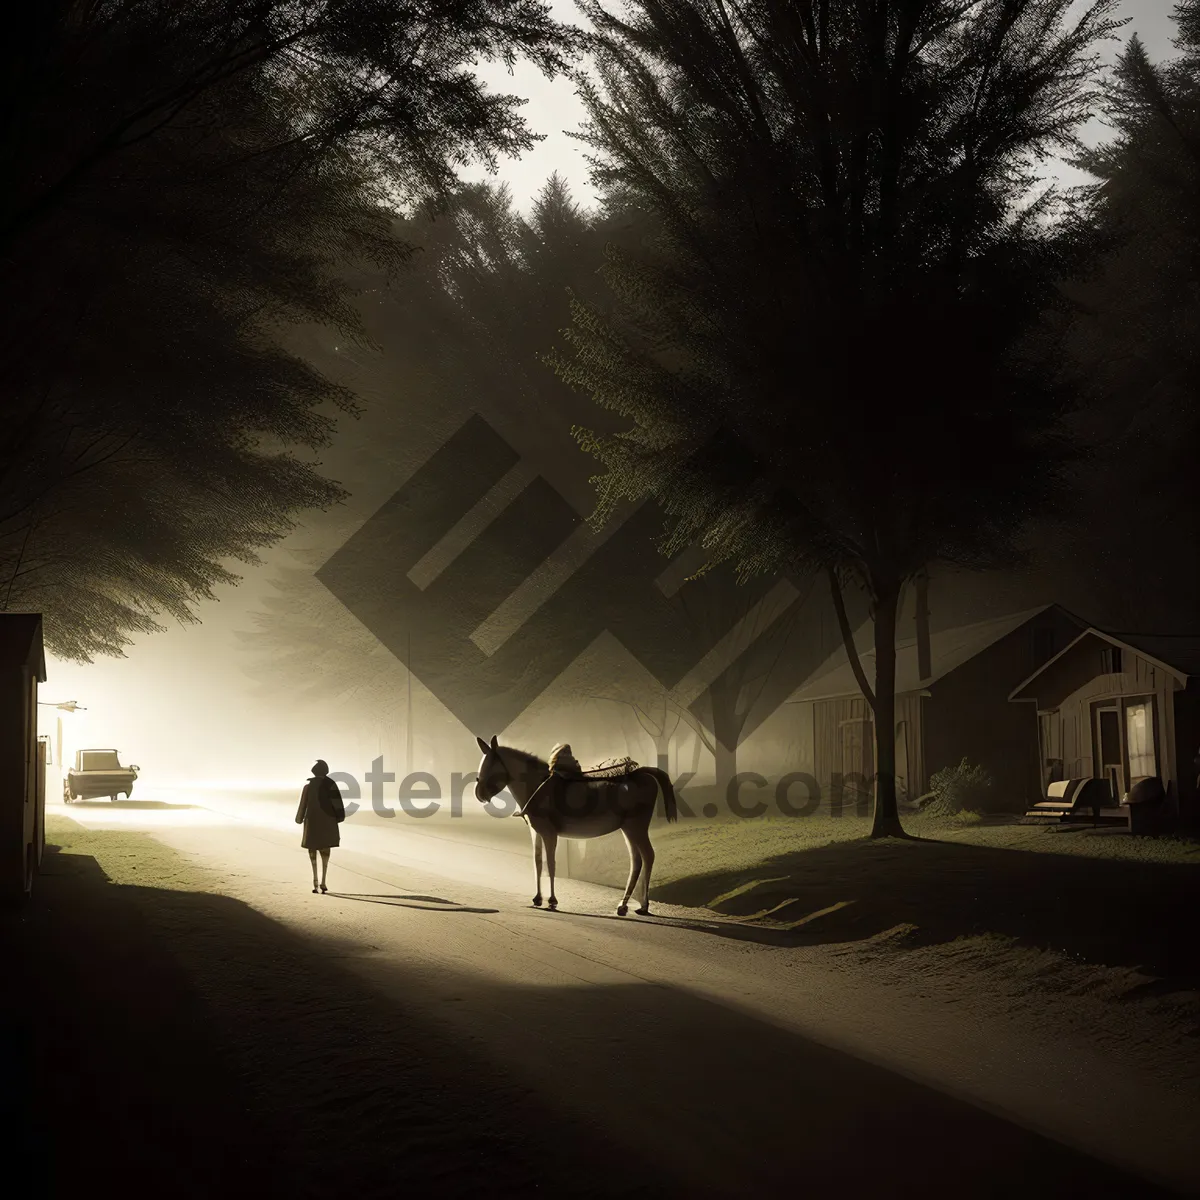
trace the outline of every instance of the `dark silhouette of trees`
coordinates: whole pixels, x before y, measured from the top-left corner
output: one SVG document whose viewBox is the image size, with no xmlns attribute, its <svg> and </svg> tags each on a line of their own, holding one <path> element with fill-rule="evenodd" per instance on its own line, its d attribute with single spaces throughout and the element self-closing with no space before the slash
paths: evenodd
<svg viewBox="0 0 1200 1200">
<path fill-rule="evenodd" d="M 646 209 L 662 226 L 654 253 L 610 252 L 606 275 L 621 305 L 617 317 L 578 302 L 560 375 L 625 420 L 617 436 L 580 431 L 581 443 L 604 464 L 596 522 L 623 501 L 653 496 L 666 512 L 665 552 L 699 542 L 713 563 L 734 561 L 742 575 L 824 572 L 840 608 L 845 587 L 866 589 L 874 619 L 877 678 L 866 680 L 844 621 L 846 648 L 874 712 L 877 776 L 873 834 L 899 834 L 894 768 L 895 624 L 901 586 L 933 562 L 984 570 L 1017 557 L 1016 535 L 1031 515 L 1055 502 L 1066 443 L 1061 424 L 1071 392 L 1025 352 L 1060 279 L 1075 272 L 1093 248 L 1084 225 L 1060 216 L 1053 190 L 1030 199 L 1039 159 L 1054 148 L 1078 148 L 1073 129 L 1088 115 L 1095 42 L 1115 29 L 1108 0 L 1093 4 L 1073 26 L 1065 23 L 1070 0 L 1007 0 L 966 5 L 940 0 L 708 0 L 638 0 L 628 21 L 588 3 L 599 83 L 584 83 L 595 180 L 614 209 Z"/>
<path fill-rule="evenodd" d="M 686 677 L 670 688 L 645 678 L 627 679 L 608 668 L 602 680 L 590 681 L 580 695 L 626 706 L 652 742 L 660 759 L 667 754 L 672 738 L 688 727 L 701 747 L 712 756 L 715 786 L 719 795 L 726 796 L 738 771 L 738 749 L 753 721 L 774 710 L 795 683 L 778 670 L 795 648 L 788 639 L 798 631 L 800 604 L 793 603 L 794 591 L 786 584 L 776 589 L 769 580 L 756 580 L 753 586 L 739 586 L 731 571 L 719 570 L 684 580 L 672 597 L 673 612 L 681 628 L 688 631 L 696 648 L 700 678 Z"/>
<path fill-rule="evenodd" d="M 395 226 L 401 243 L 420 248 L 402 273 L 389 277 L 366 269 L 361 272 L 363 322 L 373 345 L 387 350 L 352 363 L 353 351 L 320 357 L 317 345 L 308 349 L 313 360 L 363 394 L 397 396 L 403 403 L 376 403 L 359 422 L 343 423 L 326 455 L 336 474 L 356 481 L 343 509 L 309 522 L 308 539 L 312 549 L 273 574 L 272 592 L 244 635 L 246 671 L 264 687 L 299 696 L 321 679 L 317 693 L 394 717 L 403 668 L 312 575 L 354 529 L 353 515 L 363 520 L 387 493 L 364 503 L 358 494 L 385 481 L 402 482 L 409 429 L 449 412 L 477 412 L 503 425 L 535 467 L 543 467 L 557 455 L 570 454 L 588 466 L 567 431 L 571 412 L 585 414 L 587 406 L 538 361 L 569 317 L 568 283 L 585 290 L 600 263 L 611 224 L 596 228 L 592 215 L 578 208 L 560 180 L 551 177 L 527 217 L 514 209 L 508 189 L 484 184 L 461 186 L 438 207 L 417 213 Z"/>
<path fill-rule="evenodd" d="M 1080 472 L 1080 509 L 1092 518 L 1077 520 L 1079 544 L 1096 572 L 1123 580 L 1122 619 L 1130 626 L 1157 628 L 1195 622 L 1195 597 L 1200 586 L 1200 507 L 1196 502 L 1196 456 L 1200 441 L 1200 129 L 1200 5 L 1190 0 L 1176 8 L 1178 57 L 1165 66 L 1153 65 L 1136 36 L 1128 43 L 1104 92 L 1101 109 L 1114 135 L 1098 147 L 1077 156 L 1076 163 L 1097 178 L 1088 216 L 1107 244 L 1095 270 L 1066 289 L 1074 304 L 1060 318 L 1068 328 L 1066 368 L 1088 400 L 1078 424 L 1090 450 Z M 1169 573 L 1170 587 L 1147 588 L 1145 571 Z"/>
<path fill-rule="evenodd" d="M 512 97 L 488 95 L 469 70 L 479 56 L 527 54 L 549 71 L 562 66 L 567 40 L 534 0 L 456 0 L 435 6 L 388 0 L 202 0 L 185 6 L 158 0 L 62 0 L 18 8 L 0 53 L 6 117 L 0 148 L 6 184 L 0 203 L 0 293 L 8 319 L 0 335 L 0 376 L 5 416 L 0 449 L 0 603 L 45 612 L 50 649 L 69 658 L 119 653 L 131 634 L 159 629 L 158 616 L 190 620 L 194 604 L 293 527 L 296 514 L 335 503 L 344 493 L 320 474 L 314 454 L 329 441 L 336 414 L 355 411 L 353 394 L 283 347 L 290 330 L 319 323 L 350 343 L 368 340 L 354 297 L 353 266 L 394 275 L 410 254 L 395 228 L 396 208 L 444 195 L 459 164 L 523 149 L 533 142 Z"/>
<path fill-rule="evenodd" d="M 499 57 L 510 65 L 520 53 L 551 73 L 564 67 L 571 34 L 548 18 L 549 5 L 538 0 L 444 0 L 436 5 L 400 0 L 198 0 L 182 6 L 167 0 L 47 0 L 44 4 L 21 6 L 9 22 L 4 77 L 6 96 L 5 177 L 13 186 L 4 193 L 0 239 L 5 244 L 67 203 L 100 171 L 140 143 L 189 124 L 196 101 L 252 76 L 271 98 L 276 137 L 246 149 L 256 156 L 301 148 L 308 161 L 349 146 L 370 176 L 406 194 L 444 191 L 455 182 L 453 167 L 527 149 L 535 139 L 517 113 L 518 98 L 487 93 L 469 69 L 479 57 Z"/>
</svg>

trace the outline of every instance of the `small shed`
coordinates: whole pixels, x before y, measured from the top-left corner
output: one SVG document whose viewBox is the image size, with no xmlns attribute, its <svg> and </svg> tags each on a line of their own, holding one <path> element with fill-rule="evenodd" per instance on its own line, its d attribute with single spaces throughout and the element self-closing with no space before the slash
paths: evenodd
<svg viewBox="0 0 1200 1200">
<path fill-rule="evenodd" d="M 44 752 L 37 733 L 37 709 L 38 683 L 46 681 L 41 614 L 0 614 L 0 890 L 7 899 L 18 898 L 31 889 L 44 846 L 44 803 L 45 775 Z"/>
<path fill-rule="evenodd" d="M 1097 778 L 1107 780 L 1114 804 L 1141 778 L 1161 778 L 1170 808 L 1188 825 L 1200 822 L 1196 757 L 1200 752 L 1200 635 L 1149 635 L 1107 632 L 1089 627 L 1010 692 L 1012 703 L 1037 712 L 1037 744 L 1046 779 Z"/>
<path fill-rule="evenodd" d="M 930 632 L 928 664 L 922 663 L 916 638 L 897 640 L 895 736 L 897 787 L 902 796 L 914 798 L 928 791 L 931 775 L 964 759 L 984 767 L 994 778 L 1013 808 L 1041 797 L 1036 747 L 1036 717 L 1007 703 L 1011 688 L 1078 635 L 1087 624 L 1056 604 L 1048 604 L 980 622 Z M 875 774 L 873 717 L 842 648 L 790 697 L 790 703 L 811 705 L 813 760 L 812 771 L 823 790 L 869 791 Z M 875 670 L 869 622 L 855 637 L 866 676 L 873 681 Z"/>
</svg>

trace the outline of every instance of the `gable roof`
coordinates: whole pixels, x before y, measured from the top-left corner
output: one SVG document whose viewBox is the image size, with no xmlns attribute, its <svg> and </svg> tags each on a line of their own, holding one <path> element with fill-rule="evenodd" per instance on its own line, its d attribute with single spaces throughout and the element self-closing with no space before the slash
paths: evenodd
<svg viewBox="0 0 1200 1200">
<path fill-rule="evenodd" d="M 14 613 L 0 613 L 0 669 L 8 670 L 28 665 L 34 670 L 40 683 L 46 681 L 46 674 L 42 635 L 42 619 L 40 614 Z"/>
<path fill-rule="evenodd" d="M 1119 632 L 1108 635 L 1129 646 L 1142 657 L 1165 667 L 1169 670 L 1173 668 L 1187 676 L 1200 676 L 1200 634 L 1158 635 Z"/>
<path fill-rule="evenodd" d="M 976 623 L 930 633 L 930 675 L 923 680 L 919 676 L 916 637 L 898 640 L 896 646 L 896 694 L 919 692 L 965 663 L 1036 616 L 1056 606 L 1049 604 Z M 828 658 L 814 673 L 812 677 L 788 698 L 790 703 L 858 696 L 861 692 L 843 646 Z M 874 650 L 872 644 L 872 623 L 868 621 L 856 632 L 854 641 L 869 681 L 874 685 Z"/>
<path fill-rule="evenodd" d="M 1150 635 L 1127 633 L 1116 634 L 1106 632 L 1095 627 L 1088 627 L 1060 651 L 1045 662 L 1009 694 L 1010 701 L 1035 700 L 1035 696 L 1021 694 L 1053 664 L 1074 650 L 1077 645 L 1089 637 L 1098 638 L 1117 648 L 1129 650 L 1156 667 L 1171 675 L 1181 684 L 1186 685 L 1189 676 L 1200 676 L 1200 635 Z"/>
</svg>

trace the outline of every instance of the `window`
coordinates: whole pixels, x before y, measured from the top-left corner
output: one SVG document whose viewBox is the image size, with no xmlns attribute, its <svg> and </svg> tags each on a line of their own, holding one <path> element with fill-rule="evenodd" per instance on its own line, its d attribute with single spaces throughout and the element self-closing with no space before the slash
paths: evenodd
<svg viewBox="0 0 1200 1200">
<path fill-rule="evenodd" d="M 1101 674 L 1115 674 L 1122 672 L 1121 649 L 1111 646 L 1106 646 L 1101 651 Z"/>
<path fill-rule="evenodd" d="M 100 750 L 98 751 L 80 751 L 80 770 L 87 771 L 120 770 L 117 752 L 110 750 Z"/>
<path fill-rule="evenodd" d="M 1130 780 L 1158 774 L 1156 760 L 1152 702 L 1148 699 L 1125 703 L 1126 737 Z"/>
</svg>

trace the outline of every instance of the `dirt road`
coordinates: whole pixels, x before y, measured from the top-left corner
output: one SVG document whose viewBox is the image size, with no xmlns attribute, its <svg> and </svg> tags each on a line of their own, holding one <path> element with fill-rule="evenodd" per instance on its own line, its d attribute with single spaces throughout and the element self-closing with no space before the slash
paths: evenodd
<svg viewBox="0 0 1200 1200">
<path fill-rule="evenodd" d="M 210 1195 L 232 1183 L 266 1196 L 391 1195 L 416 1185 L 435 1195 L 794 1196 L 799 1188 L 818 1194 L 1145 1197 L 1200 1185 L 1196 1106 L 1138 1071 L 1137 1059 L 1064 1042 L 1053 1029 L 1008 1028 L 988 1018 L 987 1005 L 950 1008 L 839 965 L 834 955 L 786 945 L 712 914 L 657 906 L 654 919 L 617 918 L 609 889 L 563 880 L 558 914 L 531 909 L 529 860 L 513 846 L 410 820 L 345 826 L 326 897 L 312 895 L 297 831 L 281 810 L 225 803 L 212 808 L 57 807 L 77 825 L 56 825 L 38 906 L 13 935 L 40 970 L 27 1064 L 43 1077 L 26 1136 L 57 1162 L 57 1195 L 110 1168 L 140 1195 L 170 1184 L 175 1194 Z"/>
</svg>

